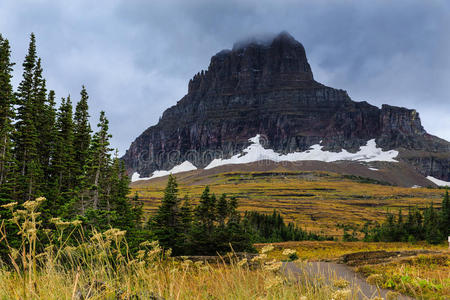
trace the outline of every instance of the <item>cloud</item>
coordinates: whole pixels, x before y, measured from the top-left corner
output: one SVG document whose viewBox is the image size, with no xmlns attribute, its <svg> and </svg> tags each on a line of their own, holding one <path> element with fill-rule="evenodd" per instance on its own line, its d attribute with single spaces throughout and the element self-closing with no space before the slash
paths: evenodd
<svg viewBox="0 0 450 300">
<path fill-rule="evenodd" d="M 187 83 L 194 74 L 207 67 L 211 56 L 223 49 L 232 47 L 235 42 L 256 35 L 269 35 L 286 30 L 304 45 L 316 80 L 333 87 L 345 89 L 355 101 L 365 100 L 379 106 L 384 103 L 418 109 L 426 131 L 450 140 L 450 55 L 450 38 L 446 31 L 450 26 L 450 4 L 446 1 L 381 1 L 353 1 L 233 0 L 229 1 L 193 0 L 146 1 L 142 0 L 60 1 L 31 0 L 25 1 L 3 0 L 0 4 L 0 32 L 10 40 L 15 63 L 15 85 L 20 81 L 22 61 L 26 53 L 29 32 L 35 32 L 38 40 L 38 54 L 43 58 L 45 75 L 49 85 L 60 98 L 70 93 L 76 101 L 82 84 L 86 85 L 89 93 L 92 119 L 95 125 L 100 110 L 105 110 L 110 120 L 113 144 L 123 154 L 133 140 L 149 126 L 155 124 L 164 110 L 178 101 L 187 91 Z"/>
</svg>

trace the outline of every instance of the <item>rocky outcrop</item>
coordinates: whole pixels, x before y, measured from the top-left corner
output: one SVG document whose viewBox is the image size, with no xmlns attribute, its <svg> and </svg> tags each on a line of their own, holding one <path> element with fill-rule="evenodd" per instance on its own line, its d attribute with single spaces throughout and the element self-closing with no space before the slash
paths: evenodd
<svg viewBox="0 0 450 300">
<path fill-rule="evenodd" d="M 345 91 L 327 87 L 315 81 L 303 46 L 287 33 L 282 33 L 268 43 L 257 43 L 238 44 L 231 50 L 224 50 L 212 57 L 208 70 L 199 72 L 189 83 L 188 92 L 176 105 L 166 110 L 157 124 L 144 131 L 132 144 L 123 158 L 130 172 L 137 172 L 146 177 L 156 170 L 167 170 L 186 160 L 201 168 L 206 166 L 215 158 L 227 158 L 238 153 L 248 145 L 248 139 L 258 134 L 264 137 L 265 146 L 281 153 L 307 150 L 312 145 L 321 142 L 325 150 L 337 151 L 344 149 L 355 151 L 369 139 L 376 138 L 377 145 L 386 149 L 403 149 L 421 152 L 421 157 L 405 156 L 405 160 L 413 165 L 425 175 L 431 175 L 444 180 L 450 180 L 450 171 L 448 161 L 450 154 L 450 143 L 426 133 L 421 124 L 418 113 L 414 110 L 385 105 L 380 109 L 366 102 L 353 102 Z"/>
</svg>

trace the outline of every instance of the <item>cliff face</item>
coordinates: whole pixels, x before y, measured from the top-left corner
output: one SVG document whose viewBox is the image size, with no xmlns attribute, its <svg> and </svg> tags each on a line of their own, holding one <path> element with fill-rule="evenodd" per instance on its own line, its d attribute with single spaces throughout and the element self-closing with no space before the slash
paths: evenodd
<svg viewBox="0 0 450 300">
<path fill-rule="evenodd" d="M 450 143 L 427 134 L 421 125 L 418 113 L 414 110 L 386 105 L 380 109 L 365 102 L 353 102 L 345 91 L 327 87 L 315 81 L 302 45 L 286 33 L 282 33 L 267 44 L 253 43 L 237 46 L 230 50 L 225 50 L 212 57 L 208 70 L 199 73 L 189 82 L 188 93 L 174 106 L 166 110 L 158 124 L 147 129 L 134 141 L 123 158 L 130 173 L 137 172 L 146 177 L 156 170 L 167 170 L 187 159 L 199 168 L 205 167 L 213 158 L 227 158 L 238 153 L 248 145 L 248 139 L 258 134 L 264 135 L 264 146 L 281 153 L 307 150 L 312 145 L 321 142 L 325 150 L 337 151 L 344 149 L 355 151 L 369 139 L 376 138 L 377 145 L 385 149 L 404 149 L 411 150 L 404 160 L 415 166 L 423 175 L 430 175 L 445 180 L 450 180 Z"/>
</svg>

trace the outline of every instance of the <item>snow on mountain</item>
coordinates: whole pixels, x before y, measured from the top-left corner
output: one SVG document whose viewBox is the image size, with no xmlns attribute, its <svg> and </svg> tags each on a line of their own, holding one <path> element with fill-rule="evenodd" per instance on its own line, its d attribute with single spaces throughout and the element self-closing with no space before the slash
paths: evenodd
<svg viewBox="0 0 450 300">
<path fill-rule="evenodd" d="M 367 162 L 381 161 L 394 162 L 398 162 L 394 158 L 398 156 L 398 151 L 392 150 L 384 151 L 380 148 L 378 148 L 374 139 L 369 140 L 365 146 L 361 146 L 359 151 L 355 153 L 351 153 L 345 150 L 338 152 L 331 152 L 322 150 L 323 147 L 318 144 L 312 145 L 310 149 L 303 152 L 297 152 L 285 154 L 281 154 L 277 153 L 271 149 L 265 149 L 260 142 L 260 136 L 259 134 L 249 140 L 252 144 L 243 150 L 244 154 L 237 154 L 228 159 L 215 159 L 204 169 L 209 169 L 220 166 L 230 164 L 238 164 L 249 163 L 264 160 L 271 160 L 276 162 L 287 161 L 292 161 L 314 160 L 327 162 L 331 162 L 345 160 Z"/>
<path fill-rule="evenodd" d="M 445 186 L 450 187 L 450 182 L 449 182 L 435 178 L 431 176 L 427 176 L 426 178 L 435 184 L 439 186 Z"/>
<path fill-rule="evenodd" d="M 177 173 L 195 170 L 197 169 L 193 164 L 188 161 L 184 161 L 184 162 L 174 167 L 170 170 L 166 171 L 167 170 L 160 170 L 154 171 L 151 177 L 141 178 L 140 179 L 140 174 L 136 172 L 134 173 L 133 173 L 131 181 L 134 182 L 140 180 L 146 180 L 164 176 Z"/>
</svg>

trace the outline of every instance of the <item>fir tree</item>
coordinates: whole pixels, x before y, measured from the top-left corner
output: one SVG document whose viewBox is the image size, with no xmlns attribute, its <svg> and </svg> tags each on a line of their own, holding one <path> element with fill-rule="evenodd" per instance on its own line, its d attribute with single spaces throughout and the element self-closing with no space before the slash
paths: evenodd
<svg viewBox="0 0 450 300">
<path fill-rule="evenodd" d="M 448 236 L 450 236 L 450 202 L 448 190 L 446 190 L 446 192 L 443 198 L 442 205 L 441 221 L 442 225 L 441 227 L 441 231 L 444 236 L 444 238 Z"/>
<path fill-rule="evenodd" d="M 229 214 L 229 207 L 227 199 L 225 194 L 222 194 L 222 195 L 217 203 L 217 221 L 218 221 L 220 226 L 224 226 L 225 225 L 225 221 L 227 218 Z"/>
<path fill-rule="evenodd" d="M 19 171 L 18 178 L 18 186 L 19 200 L 23 201 L 31 199 L 39 194 L 39 178 L 41 178 L 41 167 L 39 161 L 38 146 L 39 140 L 39 136 L 37 132 L 34 115 L 36 102 L 36 92 L 34 88 L 34 75 L 36 64 L 36 44 L 34 34 L 31 34 L 29 48 L 23 64 L 24 71 L 23 78 L 18 87 L 17 97 L 17 108 L 15 140 L 15 156 L 18 166 Z"/>
<path fill-rule="evenodd" d="M 89 121 L 88 102 L 88 93 L 83 85 L 80 93 L 81 97 L 80 101 L 77 103 L 74 116 L 74 138 L 76 170 L 77 182 L 78 184 L 82 181 L 85 174 L 86 165 L 89 153 L 89 149 L 91 140 L 91 134 L 92 132 Z"/>
<path fill-rule="evenodd" d="M 168 182 L 164 192 L 164 196 L 156 214 L 151 222 L 151 227 L 153 230 L 157 239 L 163 247 L 172 249 L 174 254 L 179 254 L 183 251 L 182 238 L 182 234 L 183 230 L 182 225 L 181 216 L 179 208 L 180 201 L 178 198 L 178 186 L 175 177 L 169 174 Z"/>
<path fill-rule="evenodd" d="M 12 139 L 14 127 L 12 123 L 14 118 L 14 96 L 11 82 L 13 67 L 14 64 L 10 62 L 10 49 L 9 42 L 0 35 L 0 205 L 5 204 L 13 199 L 14 181 L 14 175 L 13 146 Z"/>
<path fill-rule="evenodd" d="M 100 198 L 104 192 L 103 188 L 105 185 L 103 184 L 107 176 L 109 165 L 111 158 L 110 152 L 113 150 L 109 147 L 110 143 L 109 141 L 111 137 L 108 131 L 109 129 L 109 122 L 103 111 L 101 111 L 98 126 L 97 124 L 98 130 L 93 136 L 89 151 L 88 162 L 88 174 L 91 185 L 90 189 L 92 190 L 92 208 L 95 210 L 99 208 L 99 202 Z"/>
</svg>

